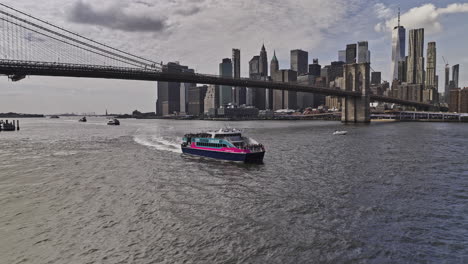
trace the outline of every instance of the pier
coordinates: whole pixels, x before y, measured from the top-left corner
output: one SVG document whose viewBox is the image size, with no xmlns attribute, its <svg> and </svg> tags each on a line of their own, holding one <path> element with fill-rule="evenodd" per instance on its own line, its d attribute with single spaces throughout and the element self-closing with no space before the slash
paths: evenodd
<svg viewBox="0 0 468 264">
<path fill-rule="evenodd" d="M 19 120 L 12 120 L 11 122 L 8 120 L 0 120 L 0 131 L 20 131 Z"/>
</svg>

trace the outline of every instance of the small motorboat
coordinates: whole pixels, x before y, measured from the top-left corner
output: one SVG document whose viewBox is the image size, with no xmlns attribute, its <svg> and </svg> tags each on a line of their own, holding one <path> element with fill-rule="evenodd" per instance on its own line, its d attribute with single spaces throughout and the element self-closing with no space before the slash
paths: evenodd
<svg viewBox="0 0 468 264">
<path fill-rule="evenodd" d="M 57 115 L 52 115 L 48 118 L 55 119 L 61 118 Z"/>
<path fill-rule="evenodd" d="M 107 123 L 107 125 L 120 125 L 120 121 L 118 119 L 114 118 L 110 119 Z"/>
<path fill-rule="evenodd" d="M 81 118 L 77 121 L 82 122 L 87 122 L 87 120 L 85 116 Z"/>
<path fill-rule="evenodd" d="M 332 134 L 335 135 L 346 135 L 347 133 L 347 131 L 342 131 L 334 130 L 336 131 Z"/>
</svg>

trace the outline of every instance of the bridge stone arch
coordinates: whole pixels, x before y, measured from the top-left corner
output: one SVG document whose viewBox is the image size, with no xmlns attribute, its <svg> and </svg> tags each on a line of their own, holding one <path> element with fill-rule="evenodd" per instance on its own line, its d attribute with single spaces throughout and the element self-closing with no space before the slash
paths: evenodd
<svg viewBox="0 0 468 264">
<path fill-rule="evenodd" d="M 356 91 L 362 91 L 363 87 L 363 77 L 362 72 L 359 71 L 356 79 Z"/>
<path fill-rule="evenodd" d="M 354 97 L 348 96 L 342 98 L 342 122 L 365 123 L 370 122 L 370 73 L 370 63 L 356 63 L 352 64 L 345 64 L 343 70 L 344 86 L 341 90 L 360 92 L 362 97 Z"/>
</svg>

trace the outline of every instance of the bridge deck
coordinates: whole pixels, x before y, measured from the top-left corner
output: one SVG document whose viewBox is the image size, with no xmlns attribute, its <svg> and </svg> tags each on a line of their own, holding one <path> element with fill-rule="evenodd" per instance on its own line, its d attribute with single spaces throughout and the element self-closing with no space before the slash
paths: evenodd
<svg viewBox="0 0 468 264">
<path fill-rule="evenodd" d="M 361 97 L 361 93 L 357 92 L 331 89 L 320 87 L 289 83 L 255 80 L 247 78 L 240 78 L 238 79 L 204 74 L 190 73 L 171 73 L 158 70 L 151 68 L 133 68 L 109 66 L 57 63 L 7 60 L 0 60 L 0 74 L 11 76 L 17 76 L 17 80 L 24 76 L 32 75 L 43 76 L 78 77 L 133 80 L 154 81 L 177 82 L 235 86 L 239 87 L 262 88 L 312 93 L 342 97 Z M 374 101 L 394 103 L 403 105 L 427 108 L 434 106 L 423 103 L 403 100 L 382 96 L 370 95 L 370 99 Z"/>
</svg>

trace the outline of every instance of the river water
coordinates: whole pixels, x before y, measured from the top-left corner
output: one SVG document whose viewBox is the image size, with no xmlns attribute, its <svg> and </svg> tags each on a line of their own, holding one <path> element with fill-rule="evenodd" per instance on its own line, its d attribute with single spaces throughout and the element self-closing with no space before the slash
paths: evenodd
<svg viewBox="0 0 468 264">
<path fill-rule="evenodd" d="M 90 118 L 87 123 L 80 123 L 75 119 L 22 119 L 20 132 L 0 132 L 0 263 L 301 263 L 468 263 L 468 124 L 448 123 L 387 123 L 345 126 L 338 122 L 306 121 L 257 121 L 235 122 L 150 120 L 123 120 L 120 127 L 107 126 L 104 118 Z M 181 154 L 179 144 L 184 133 L 227 126 L 237 127 L 264 145 L 267 151 L 263 164 L 240 164 L 185 156 Z M 345 136 L 332 136 L 334 129 L 346 129 L 349 133 Z"/>
</svg>

